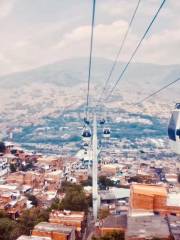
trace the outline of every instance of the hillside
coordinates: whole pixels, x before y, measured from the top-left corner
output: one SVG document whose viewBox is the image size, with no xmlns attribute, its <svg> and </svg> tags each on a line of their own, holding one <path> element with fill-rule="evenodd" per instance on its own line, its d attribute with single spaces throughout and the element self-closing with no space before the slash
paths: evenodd
<svg viewBox="0 0 180 240">
<path fill-rule="evenodd" d="M 86 89 L 87 85 L 87 79 L 88 59 L 69 59 L 71 60 L 66 60 L 24 72 L 16 73 L 9 75 L 0 77 L 0 105 L 1 119 L 0 117 L 1 126 L 7 125 L 7 119 L 9 125 L 36 123 L 42 120 L 43 117 L 48 116 L 55 116 L 65 109 L 64 107 L 76 108 L 83 104 L 85 100 Z M 141 63 L 132 63 L 128 71 L 118 86 L 115 95 L 114 102 L 107 106 L 118 107 L 128 107 L 130 111 L 133 108 L 129 105 L 125 104 L 133 103 L 167 83 L 175 79 L 179 73 L 179 66 L 177 65 L 165 66 Z M 112 61 L 100 58 L 99 58 L 93 60 L 92 75 L 91 97 L 96 97 L 102 89 L 104 81 L 106 80 L 109 70 L 112 65 Z M 167 110 L 169 109 L 169 105 L 173 106 L 173 101 L 178 101 L 179 91 L 179 84 L 176 85 L 148 103 L 156 103 L 158 112 L 159 105 L 161 109 L 161 104 L 167 105 Z M 119 63 L 111 80 L 116 80 L 124 64 L 125 63 Z M 151 113 L 149 107 L 147 113 Z"/>
</svg>

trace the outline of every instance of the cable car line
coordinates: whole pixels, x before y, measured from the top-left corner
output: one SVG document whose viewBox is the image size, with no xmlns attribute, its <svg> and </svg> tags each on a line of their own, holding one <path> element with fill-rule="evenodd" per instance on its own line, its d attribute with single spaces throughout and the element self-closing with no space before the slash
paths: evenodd
<svg viewBox="0 0 180 240">
<path fill-rule="evenodd" d="M 89 99 L 90 86 L 91 76 L 91 72 L 92 60 L 93 44 L 94 31 L 95 19 L 96 4 L 96 0 L 93 0 L 92 18 L 91 28 L 91 32 L 90 47 L 89 65 L 88 70 L 88 79 L 87 94 L 86 110 L 86 118 L 88 121 L 88 115 Z"/>
<path fill-rule="evenodd" d="M 101 102 L 103 95 L 111 78 L 113 72 L 116 67 L 118 60 L 124 46 L 129 32 L 135 17 L 140 4 L 141 0 L 138 0 L 138 2 L 131 18 L 127 29 L 122 40 L 121 44 L 114 61 L 112 65 L 111 69 L 108 76 L 103 88 L 102 92 L 97 102 L 97 105 L 100 101 Z"/>
<path fill-rule="evenodd" d="M 122 71 L 119 77 L 112 88 L 109 93 L 105 99 L 106 102 L 112 94 L 113 92 L 124 75 L 130 64 L 137 52 L 146 36 L 150 30 L 152 26 L 159 14 L 166 1 L 167 0 L 163 0 L 160 6 L 154 16 L 146 30 L 139 42 L 132 54 L 129 60 Z"/>
<path fill-rule="evenodd" d="M 174 84 L 178 82 L 179 80 L 180 82 L 180 77 L 178 78 L 172 82 L 171 82 L 168 84 L 164 86 L 158 90 L 149 95 L 141 100 L 134 105 L 138 105 L 142 103 L 150 98 L 151 98 L 161 92 L 169 87 Z"/>
</svg>

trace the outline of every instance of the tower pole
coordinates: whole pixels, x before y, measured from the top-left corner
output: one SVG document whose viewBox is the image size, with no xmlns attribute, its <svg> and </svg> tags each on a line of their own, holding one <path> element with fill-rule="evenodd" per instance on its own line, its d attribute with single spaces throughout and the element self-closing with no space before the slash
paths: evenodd
<svg viewBox="0 0 180 240">
<path fill-rule="evenodd" d="M 96 116 L 94 113 L 93 126 L 93 137 L 92 141 L 93 153 L 93 164 L 92 171 L 93 191 L 92 190 L 93 198 L 93 216 L 95 221 L 97 220 L 98 210 L 98 189 L 97 180 L 98 170 L 97 155 L 97 125 Z"/>
</svg>

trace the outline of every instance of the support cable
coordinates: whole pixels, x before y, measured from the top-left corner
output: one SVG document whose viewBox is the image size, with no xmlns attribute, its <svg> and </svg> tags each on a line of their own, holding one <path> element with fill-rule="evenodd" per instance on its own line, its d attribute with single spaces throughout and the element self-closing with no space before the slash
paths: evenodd
<svg viewBox="0 0 180 240">
<path fill-rule="evenodd" d="M 111 78 L 112 74 L 115 69 L 118 62 L 118 60 L 124 46 L 129 32 L 135 17 L 140 4 L 141 0 L 138 0 L 138 2 L 131 18 L 127 29 L 123 38 L 121 44 L 114 61 L 112 65 L 111 69 L 108 76 L 103 88 L 103 90 L 97 102 L 97 104 L 101 102 L 103 95 Z"/>
<path fill-rule="evenodd" d="M 158 16 L 162 8 L 166 1 L 167 0 L 163 0 L 160 6 L 154 16 L 145 32 L 142 37 L 132 54 L 129 60 L 122 71 L 119 77 L 112 88 L 109 93 L 105 99 L 105 101 L 107 101 L 114 91 L 117 86 L 119 82 L 122 78 L 124 75 L 130 64 L 137 52 L 146 36 L 150 30 L 154 22 Z"/>
</svg>

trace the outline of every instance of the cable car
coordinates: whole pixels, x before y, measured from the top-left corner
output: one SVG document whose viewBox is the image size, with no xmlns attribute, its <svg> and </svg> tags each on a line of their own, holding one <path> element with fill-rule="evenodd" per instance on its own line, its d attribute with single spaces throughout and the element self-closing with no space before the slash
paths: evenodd
<svg viewBox="0 0 180 240">
<path fill-rule="evenodd" d="M 91 124 L 90 123 L 90 122 L 86 117 L 84 119 L 84 123 L 87 125 Z"/>
<path fill-rule="evenodd" d="M 172 115 L 169 122 L 168 130 L 168 134 L 170 142 L 170 145 L 172 149 L 175 153 L 180 154 L 180 103 L 177 103 L 174 110 L 173 109 Z"/>
<path fill-rule="evenodd" d="M 86 151 L 87 150 L 89 146 L 87 142 L 86 141 L 83 145 L 83 147 Z"/>
<path fill-rule="evenodd" d="M 104 138 L 110 138 L 110 133 L 111 135 L 110 128 L 104 128 L 103 130 L 103 134 Z"/>
<path fill-rule="evenodd" d="M 101 126 L 105 124 L 105 119 L 101 119 L 99 123 L 100 123 Z"/>
<path fill-rule="evenodd" d="M 92 136 L 91 132 L 88 128 L 84 128 L 83 132 L 82 133 L 82 137 L 84 142 L 89 142 L 91 140 L 91 136 Z"/>
</svg>

